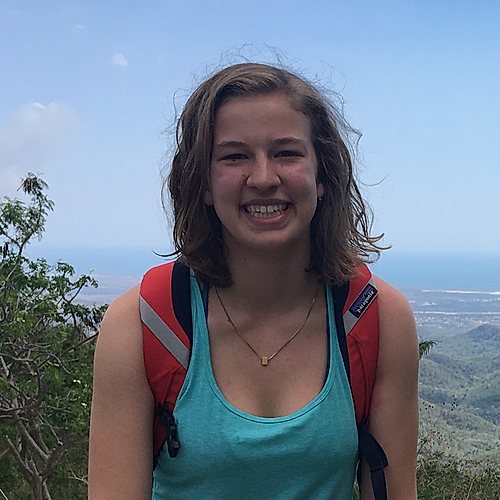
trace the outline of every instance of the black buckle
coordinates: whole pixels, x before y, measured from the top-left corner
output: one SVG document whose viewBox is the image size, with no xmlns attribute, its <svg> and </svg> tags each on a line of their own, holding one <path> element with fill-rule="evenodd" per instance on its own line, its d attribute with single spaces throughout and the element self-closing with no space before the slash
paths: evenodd
<svg viewBox="0 0 500 500">
<path fill-rule="evenodd" d="M 177 455 L 181 446 L 179 441 L 177 425 L 173 416 L 164 403 L 159 403 L 157 408 L 156 413 L 160 418 L 160 422 L 166 430 L 166 439 L 169 456 L 174 459 Z"/>
</svg>

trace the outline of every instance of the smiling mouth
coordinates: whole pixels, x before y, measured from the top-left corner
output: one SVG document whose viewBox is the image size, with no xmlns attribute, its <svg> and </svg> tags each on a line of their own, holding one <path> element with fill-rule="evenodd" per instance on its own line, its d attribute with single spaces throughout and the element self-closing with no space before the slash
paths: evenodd
<svg viewBox="0 0 500 500">
<path fill-rule="evenodd" d="M 269 218 L 274 217 L 281 214 L 288 208 L 288 204 L 279 204 L 277 205 L 250 205 L 245 207 L 246 212 L 256 217 L 265 218 Z"/>
</svg>

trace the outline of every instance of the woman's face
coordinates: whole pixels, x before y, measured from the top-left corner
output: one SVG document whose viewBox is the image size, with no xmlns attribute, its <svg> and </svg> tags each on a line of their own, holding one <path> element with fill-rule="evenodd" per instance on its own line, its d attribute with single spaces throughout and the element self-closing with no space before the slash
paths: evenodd
<svg viewBox="0 0 500 500">
<path fill-rule="evenodd" d="M 213 205 L 222 224 L 225 241 L 229 248 L 266 249 L 264 250 L 295 248 L 301 243 L 309 251 L 310 223 L 317 207 L 317 198 L 323 195 L 323 186 L 317 182 L 317 170 L 316 157 L 311 136 L 310 123 L 304 114 L 294 109 L 282 94 L 265 94 L 254 96 L 233 98 L 221 106 L 217 114 L 211 163 L 209 188 L 205 195 L 206 205 Z"/>
</svg>

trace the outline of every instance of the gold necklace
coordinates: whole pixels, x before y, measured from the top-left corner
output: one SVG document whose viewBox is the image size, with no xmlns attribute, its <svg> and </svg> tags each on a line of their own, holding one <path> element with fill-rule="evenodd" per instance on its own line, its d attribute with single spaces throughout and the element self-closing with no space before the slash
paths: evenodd
<svg viewBox="0 0 500 500">
<path fill-rule="evenodd" d="M 232 326 L 235 331 L 239 336 L 254 353 L 258 356 L 261 361 L 262 366 L 267 366 L 270 360 L 272 359 L 285 347 L 301 332 L 309 318 L 317 297 L 320 286 L 319 283 L 309 309 L 305 318 L 303 322 L 296 332 L 275 352 L 269 356 L 261 356 L 242 335 L 232 320 L 221 298 L 217 287 L 214 287 L 217 296 L 223 310 L 229 322 Z"/>
</svg>

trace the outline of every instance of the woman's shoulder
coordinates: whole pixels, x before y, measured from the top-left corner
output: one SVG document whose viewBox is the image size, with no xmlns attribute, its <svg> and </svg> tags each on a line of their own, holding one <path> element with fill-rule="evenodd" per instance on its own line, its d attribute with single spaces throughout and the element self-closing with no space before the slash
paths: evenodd
<svg viewBox="0 0 500 500">
<path fill-rule="evenodd" d="M 375 284 L 378 291 L 378 299 L 379 315 L 384 319 L 388 318 L 407 320 L 414 322 L 414 318 L 410 303 L 400 291 L 377 276 L 374 275 Z"/>
<path fill-rule="evenodd" d="M 138 284 L 127 291 L 115 299 L 109 306 L 106 312 L 103 323 L 108 323 L 123 322 L 132 319 L 136 319 L 140 317 L 139 308 L 140 284 Z"/>
<path fill-rule="evenodd" d="M 108 363 L 112 360 L 123 360 L 138 357 L 138 350 L 142 358 L 142 327 L 139 304 L 140 285 L 137 285 L 126 292 L 113 301 L 108 308 L 105 314 L 97 341 L 96 357 L 96 361 L 103 357 Z"/>
<path fill-rule="evenodd" d="M 392 286 L 383 280 L 375 276 L 374 278 L 378 291 L 379 338 L 379 361 L 386 362 L 393 366 L 397 359 L 413 364 L 418 363 L 418 338 L 415 319 L 410 303 L 402 293 Z"/>
<path fill-rule="evenodd" d="M 401 292 L 381 279 L 375 276 L 375 281 L 378 291 L 379 338 L 379 369 L 381 368 L 380 361 L 382 361 L 382 368 L 386 363 L 390 366 L 397 366 L 397 360 L 401 360 L 402 364 L 409 363 L 413 364 L 418 363 L 418 338 L 415 319 L 410 303 Z"/>
</svg>

